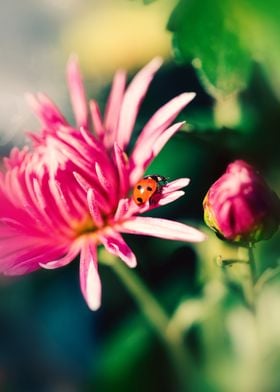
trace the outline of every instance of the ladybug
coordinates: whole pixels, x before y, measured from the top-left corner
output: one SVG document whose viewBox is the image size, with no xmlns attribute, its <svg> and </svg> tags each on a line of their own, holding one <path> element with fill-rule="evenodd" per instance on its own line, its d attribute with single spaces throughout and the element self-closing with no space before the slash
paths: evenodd
<svg viewBox="0 0 280 392">
<path fill-rule="evenodd" d="M 150 175 L 146 176 L 137 182 L 133 190 L 133 199 L 135 203 L 139 206 L 143 205 L 144 204 L 145 204 L 148 200 L 151 205 L 155 201 L 154 197 L 161 192 L 163 186 L 167 184 L 167 180 L 165 177 L 157 175 Z"/>
</svg>

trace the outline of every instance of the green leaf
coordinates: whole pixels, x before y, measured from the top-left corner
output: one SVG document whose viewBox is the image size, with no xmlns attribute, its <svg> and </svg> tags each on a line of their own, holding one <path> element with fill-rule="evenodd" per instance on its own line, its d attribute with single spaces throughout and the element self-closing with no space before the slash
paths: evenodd
<svg viewBox="0 0 280 392">
<path fill-rule="evenodd" d="M 123 324 L 116 328 L 111 337 L 107 342 L 101 353 L 99 360 L 97 372 L 98 377 L 96 382 L 106 390 L 113 390 L 114 385 L 118 390 L 117 386 L 120 388 L 127 387 L 132 380 L 127 376 L 135 373 L 139 362 L 146 356 L 150 349 L 151 341 L 153 336 L 149 328 L 147 328 L 145 320 L 139 317 L 131 317 L 126 319 Z"/>
<path fill-rule="evenodd" d="M 276 96 L 280 99 L 280 8 L 278 0 L 223 0 L 180 0 L 172 14 L 168 23 L 168 27 L 173 33 L 173 44 L 175 56 L 184 63 L 192 62 L 197 71 L 199 77 L 207 92 L 218 101 L 217 123 L 219 123 L 220 114 L 224 111 L 224 99 L 233 94 L 235 96 L 246 87 L 249 81 L 251 64 L 256 61 L 260 64 Z M 229 120 L 229 124 L 235 122 L 235 118 Z M 238 109 L 235 116 L 238 117 Z"/>
<path fill-rule="evenodd" d="M 102 348 L 99 356 L 97 366 L 93 369 L 92 378 L 88 390 L 101 391 L 126 391 L 141 392 L 147 390 L 157 390 L 158 385 L 162 384 L 167 386 L 167 390 L 171 390 L 174 379 L 172 370 L 168 358 L 165 354 L 165 350 L 155 338 L 153 331 L 144 318 L 136 314 L 130 314 L 123 320 L 121 324 L 116 326 Z"/>
<path fill-rule="evenodd" d="M 239 33 L 241 38 L 251 54 L 252 59 L 260 63 L 265 74 L 276 96 L 280 99 L 280 22 L 280 8 L 278 0 L 268 0 L 264 1 L 258 0 L 238 0 L 232 4 L 232 11 L 239 23 Z"/>
<path fill-rule="evenodd" d="M 251 60 L 247 49 L 239 36 L 238 30 L 239 26 L 231 12 L 230 0 L 226 0 L 222 1 L 218 0 L 207 1 L 203 0 L 181 0 L 171 16 L 167 27 L 173 32 L 173 43 L 176 57 L 183 62 L 192 62 L 197 71 L 199 77 L 207 92 L 216 99 L 221 99 L 232 94 L 235 94 L 245 88 L 250 74 L 250 66 Z"/>
</svg>

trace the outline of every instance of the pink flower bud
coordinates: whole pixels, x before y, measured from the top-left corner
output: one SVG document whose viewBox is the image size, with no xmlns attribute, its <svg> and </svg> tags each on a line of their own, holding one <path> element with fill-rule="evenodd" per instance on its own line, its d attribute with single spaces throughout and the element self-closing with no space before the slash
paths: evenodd
<svg viewBox="0 0 280 392">
<path fill-rule="evenodd" d="M 226 171 L 210 188 L 203 201 L 204 213 L 204 217 L 206 224 L 216 232 L 218 236 L 231 241 L 244 243 L 255 242 L 270 238 L 277 231 L 280 220 L 280 201 L 278 197 L 268 186 L 260 175 L 256 172 L 252 166 L 242 160 L 238 160 L 228 165 Z"/>
</svg>

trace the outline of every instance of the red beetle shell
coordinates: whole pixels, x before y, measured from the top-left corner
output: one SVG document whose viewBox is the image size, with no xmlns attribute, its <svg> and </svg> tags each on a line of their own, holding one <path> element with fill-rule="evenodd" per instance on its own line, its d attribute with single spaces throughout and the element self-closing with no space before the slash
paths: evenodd
<svg viewBox="0 0 280 392">
<path fill-rule="evenodd" d="M 133 199 L 136 204 L 140 206 L 144 204 L 148 201 L 151 203 L 153 199 L 152 198 L 155 194 L 160 192 L 163 185 L 161 184 L 166 184 L 167 182 L 165 178 L 165 177 L 154 175 L 152 176 L 147 176 L 142 179 L 138 181 L 133 190 Z"/>
</svg>

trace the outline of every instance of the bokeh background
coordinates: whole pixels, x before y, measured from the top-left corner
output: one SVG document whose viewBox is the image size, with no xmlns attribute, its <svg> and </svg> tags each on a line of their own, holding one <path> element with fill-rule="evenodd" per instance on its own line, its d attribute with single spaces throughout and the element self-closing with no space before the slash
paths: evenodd
<svg viewBox="0 0 280 392">
<path fill-rule="evenodd" d="M 157 210 L 154 214 L 196 225 L 208 234 L 208 240 L 199 247 L 152 238 L 126 236 L 128 242 L 137 255 L 139 263 L 137 271 L 170 315 L 182 318 L 186 346 L 190 352 L 205 391 L 257 392 L 264 384 L 267 391 L 278 392 L 280 388 L 280 277 L 277 273 L 280 245 L 278 233 L 269 241 L 257 245 L 256 256 L 259 275 L 270 267 L 271 274 L 259 284 L 256 302 L 257 312 L 254 317 L 245 303 L 242 289 L 244 272 L 239 265 L 221 268 L 215 261 L 215 257 L 236 258 L 237 248 L 219 240 L 203 223 L 202 201 L 210 185 L 221 175 L 228 163 L 237 158 L 246 159 L 259 170 L 273 189 L 279 194 L 280 96 L 280 7 L 277 0 L 195 0 L 160 0 L 156 1 L 126 0 L 9 0 L 1 0 L 0 25 L 1 60 L 0 65 L 0 155 L 5 156 L 13 146 L 26 144 L 24 131 L 40 129 L 24 100 L 25 92 L 45 91 L 61 108 L 68 118 L 72 118 L 65 80 L 65 65 L 71 53 L 78 53 L 89 97 L 94 97 L 104 106 L 114 72 L 119 68 L 127 68 L 130 77 L 153 57 L 160 55 L 166 61 L 155 78 L 143 104 L 136 125 L 135 138 L 150 115 L 169 99 L 184 91 L 196 91 L 197 97 L 179 117 L 188 123 L 168 144 L 149 169 L 149 173 L 158 173 L 169 178 L 190 177 L 191 182 L 184 197 L 171 205 Z M 100 266 L 103 288 L 103 307 L 96 313 L 89 311 L 80 293 L 77 262 L 53 271 L 40 271 L 27 276 L 9 279 L 0 277 L 0 389 L 11 391 L 176 391 L 176 375 L 164 348 L 153 330 L 139 311 L 123 285 L 108 267 Z M 197 391 L 191 377 L 187 390 Z"/>
</svg>

